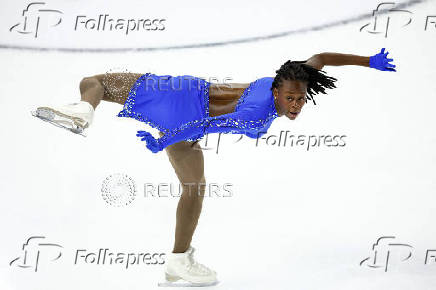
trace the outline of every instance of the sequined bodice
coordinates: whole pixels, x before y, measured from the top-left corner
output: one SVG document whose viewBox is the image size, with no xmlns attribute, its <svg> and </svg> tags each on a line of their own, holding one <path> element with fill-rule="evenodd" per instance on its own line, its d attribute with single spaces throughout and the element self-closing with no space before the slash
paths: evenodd
<svg viewBox="0 0 436 290">
<path fill-rule="evenodd" d="M 172 144 L 176 140 L 183 140 L 192 141 L 200 139 L 205 135 L 211 133 L 222 133 L 243 134 L 251 138 L 258 138 L 265 134 L 272 123 L 274 119 L 278 117 L 274 102 L 274 98 L 271 89 L 273 78 L 267 77 L 258 79 L 250 84 L 244 91 L 240 97 L 235 107 L 234 112 L 213 117 L 208 117 L 201 120 L 196 120 L 186 124 L 174 131 L 161 137 L 161 141 L 164 147 L 168 144 Z"/>
</svg>

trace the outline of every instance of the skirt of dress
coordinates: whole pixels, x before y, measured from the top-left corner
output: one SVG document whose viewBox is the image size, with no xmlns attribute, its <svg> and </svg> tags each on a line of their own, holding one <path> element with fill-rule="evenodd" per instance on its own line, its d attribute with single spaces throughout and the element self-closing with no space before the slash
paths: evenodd
<svg viewBox="0 0 436 290">
<path fill-rule="evenodd" d="M 188 75 L 177 76 L 163 75 L 158 75 L 150 73 L 146 73 L 137 79 L 137 80 L 131 88 L 122 110 L 118 113 L 117 117 L 129 117 L 148 124 L 152 127 L 157 129 L 165 134 L 175 130 L 185 124 L 197 120 L 201 120 L 206 117 L 209 117 L 209 89 L 210 83 L 200 78 Z M 194 141 L 202 136 L 197 136 L 186 141 Z"/>
</svg>

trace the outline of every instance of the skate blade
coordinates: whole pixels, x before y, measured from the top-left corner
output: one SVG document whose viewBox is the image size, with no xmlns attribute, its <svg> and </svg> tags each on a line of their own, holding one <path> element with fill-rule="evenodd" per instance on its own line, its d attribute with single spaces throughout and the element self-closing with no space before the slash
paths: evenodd
<svg viewBox="0 0 436 290">
<path fill-rule="evenodd" d="M 83 128 L 77 125 L 74 121 L 74 120 L 68 118 L 64 118 L 64 120 L 61 120 L 53 121 L 55 114 L 54 112 L 47 110 L 38 110 L 34 111 L 31 111 L 31 114 L 35 117 L 56 126 L 67 130 L 76 134 L 83 135 L 81 136 L 86 137 L 86 133 L 85 133 Z M 61 124 L 63 123 L 67 124 L 65 125 Z"/>
<path fill-rule="evenodd" d="M 219 282 L 220 281 L 210 282 L 194 283 L 186 281 L 180 280 L 182 281 L 174 281 L 176 282 L 170 281 L 166 281 L 166 280 L 162 282 L 157 283 L 159 287 L 204 287 L 217 285 Z"/>
<path fill-rule="evenodd" d="M 65 121 L 70 121 L 74 123 L 75 125 L 84 129 L 88 127 L 90 125 L 83 119 L 78 117 L 74 117 L 63 113 L 52 108 L 48 107 L 41 107 L 37 108 L 36 113 L 41 116 L 48 118 L 52 120 L 57 117 L 59 121 L 60 120 Z"/>
</svg>

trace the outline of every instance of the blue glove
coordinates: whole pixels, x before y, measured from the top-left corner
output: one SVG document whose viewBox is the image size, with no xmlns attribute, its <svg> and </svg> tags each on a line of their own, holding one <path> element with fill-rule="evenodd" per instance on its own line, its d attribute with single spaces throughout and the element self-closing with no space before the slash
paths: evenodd
<svg viewBox="0 0 436 290">
<path fill-rule="evenodd" d="M 384 53 L 385 48 L 382 48 L 381 52 L 373 56 L 371 56 L 369 60 L 369 64 L 370 68 L 373 68 L 384 71 L 397 71 L 393 68 L 397 67 L 389 62 L 394 60 L 386 57 L 389 52 Z"/>
<path fill-rule="evenodd" d="M 136 136 L 141 137 L 142 137 L 141 140 L 146 142 L 146 147 L 154 153 L 156 153 L 163 150 L 161 143 L 157 139 L 153 137 L 153 135 L 148 132 L 144 131 L 137 131 L 137 132 Z"/>
</svg>

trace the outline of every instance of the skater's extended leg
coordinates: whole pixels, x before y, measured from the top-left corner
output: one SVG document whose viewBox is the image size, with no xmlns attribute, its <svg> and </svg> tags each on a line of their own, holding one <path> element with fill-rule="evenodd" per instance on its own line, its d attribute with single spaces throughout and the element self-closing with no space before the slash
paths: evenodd
<svg viewBox="0 0 436 290">
<path fill-rule="evenodd" d="M 104 93 L 104 88 L 101 82 L 95 77 L 86 77 L 81 80 L 81 81 L 79 86 L 81 95 L 81 99 L 82 101 L 86 101 L 92 105 L 94 109 L 95 110 L 98 104 L 99 104 L 103 97 Z"/>
<path fill-rule="evenodd" d="M 173 253 L 183 253 L 189 248 L 201 211 L 205 188 L 204 163 L 203 153 L 199 144 L 195 142 L 181 141 L 165 148 L 170 161 L 181 184 L 182 189 L 182 193 L 177 207 L 176 220 L 175 243 L 174 244 Z M 162 132 L 159 132 L 160 136 L 164 136 Z"/>
<path fill-rule="evenodd" d="M 63 105 L 42 106 L 37 108 L 36 111 L 31 111 L 32 115 L 59 127 L 66 129 L 78 134 L 85 136 L 84 130 L 90 126 L 93 120 L 94 112 L 101 100 L 115 102 L 123 105 L 127 99 L 130 89 L 136 81 L 142 74 L 134 73 L 107 73 L 86 77 L 81 80 L 79 88 L 80 88 L 81 98 L 80 102 L 75 102 Z"/>
<path fill-rule="evenodd" d="M 136 73 L 105 73 L 83 78 L 80 83 L 81 100 L 89 102 L 95 109 L 97 107 L 101 100 L 113 102 L 123 105 L 127 98 L 131 87 L 142 74 Z"/>
</svg>

